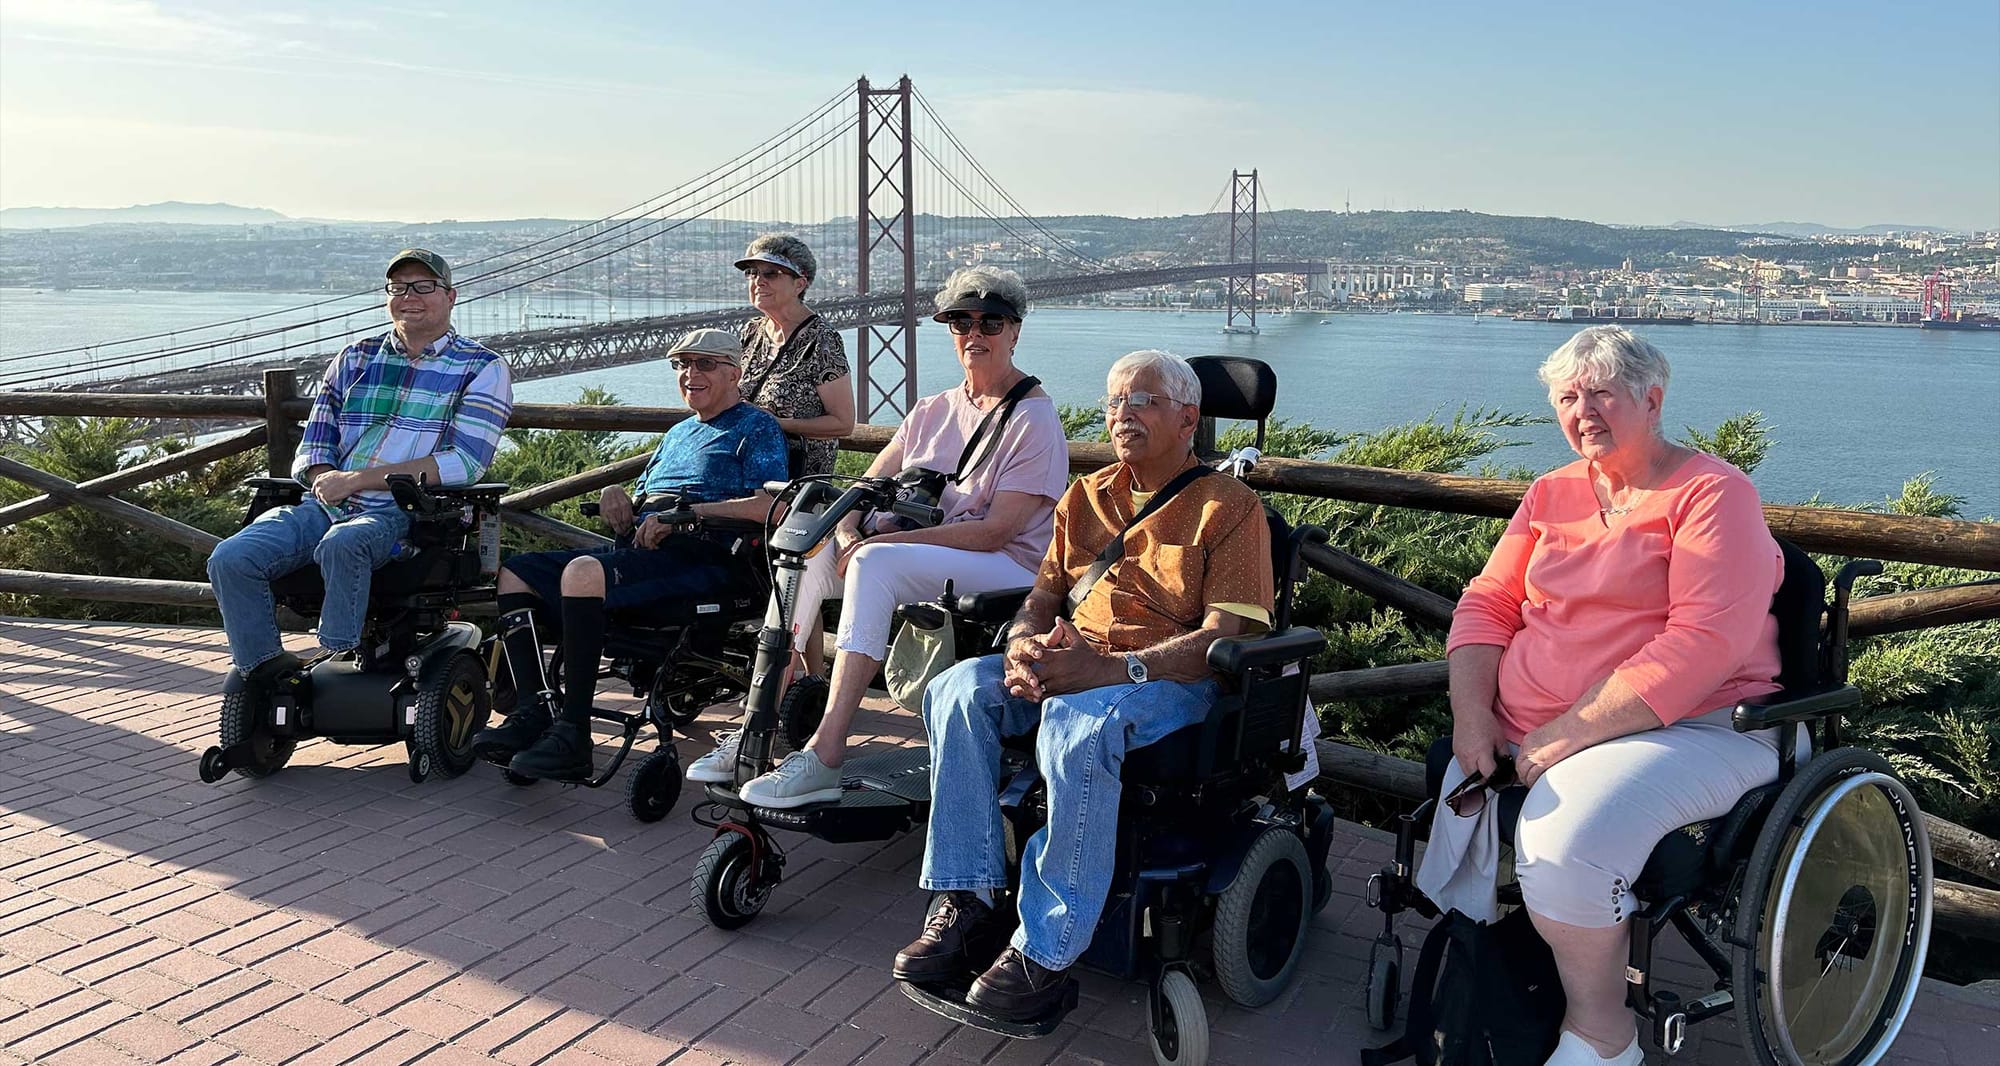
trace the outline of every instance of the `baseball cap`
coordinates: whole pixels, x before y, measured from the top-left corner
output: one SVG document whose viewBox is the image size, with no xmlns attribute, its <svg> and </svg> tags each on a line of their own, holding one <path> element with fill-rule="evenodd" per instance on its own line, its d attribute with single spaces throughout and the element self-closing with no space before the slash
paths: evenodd
<svg viewBox="0 0 2000 1066">
<path fill-rule="evenodd" d="M 701 328 L 690 331 L 675 342 L 667 353 L 669 357 L 684 354 L 703 355 L 726 361 L 735 365 L 741 366 L 741 344 L 737 337 L 728 331 L 716 328 Z"/>
<path fill-rule="evenodd" d="M 452 287 L 451 268 L 445 259 L 436 253 L 422 248 L 406 248 L 395 255 L 390 261 L 385 271 L 385 276 L 393 273 L 399 265 L 405 262 L 414 262 L 428 270 L 448 288 Z"/>
</svg>

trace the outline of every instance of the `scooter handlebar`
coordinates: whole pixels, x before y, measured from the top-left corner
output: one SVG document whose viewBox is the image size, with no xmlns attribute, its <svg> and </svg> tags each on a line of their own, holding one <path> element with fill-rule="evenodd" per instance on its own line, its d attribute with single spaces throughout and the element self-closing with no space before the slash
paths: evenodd
<svg viewBox="0 0 2000 1066">
<path fill-rule="evenodd" d="M 890 506 L 892 513 L 925 527 L 936 526 L 942 522 L 943 516 L 941 508 L 912 501 L 896 500 Z"/>
</svg>

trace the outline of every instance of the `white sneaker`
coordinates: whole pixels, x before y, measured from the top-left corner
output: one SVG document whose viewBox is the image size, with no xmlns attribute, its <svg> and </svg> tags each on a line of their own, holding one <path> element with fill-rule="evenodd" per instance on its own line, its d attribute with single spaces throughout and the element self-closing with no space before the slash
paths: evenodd
<svg viewBox="0 0 2000 1066">
<path fill-rule="evenodd" d="M 728 784 L 734 781 L 734 770 L 742 731 L 737 730 L 720 734 L 715 748 L 695 761 L 684 773 L 685 780 L 706 784 Z"/>
<path fill-rule="evenodd" d="M 811 750 L 807 749 L 788 756 L 777 768 L 745 784 L 737 793 L 744 802 L 757 806 L 778 809 L 789 809 L 814 804 L 838 802 L 842 795 L 840 769 L 826 767 Z"/>
<path fill-rule="evenodd" d="M 1544 1066 L 1644 1066 L 1644 1054 L 1636 1034 L 1625 1050 L 1614 1057 L 1604 1058 L 1585 1040 L 1573 1032 L 1566 1029 L 1561 1032 L 1558 1046 Z"/>
</svg>

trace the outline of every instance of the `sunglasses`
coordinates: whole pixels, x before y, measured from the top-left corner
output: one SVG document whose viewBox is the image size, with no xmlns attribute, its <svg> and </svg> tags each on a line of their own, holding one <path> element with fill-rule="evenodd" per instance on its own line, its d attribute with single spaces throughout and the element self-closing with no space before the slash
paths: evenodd
<svg viewBox="0 0 2000 1066">
<path fill-rule="evenodd" d="M 994 336 L 1000 334 L 1011 320 L 1004 316 L 961 314 L 956 314 L 945 317 L 945 323 L 950 331 L 954 334 L 962 336 L 971 335 L 976 324 L 978 332 L 986 336 Z"/>
<path fill-rule="evenodd" d="M 1457 817 L 1474 817 L 1482 811 L 1489 791 L 1497 791 L 1517 784 L 1515 762 L 1511 756 L 1498 756 L 1494 773 L 1489 776 L 1476 771 L 1444 797 L 1443 802 Z"/>
<path fill-rule="evenodd" d="M 385 284 L 382 289 L 390 296 L 401 296 L 408 293 L 419 295 L 429 295 L 448 287 L 444 282 L 433 280 L 422 280 L 413 282 L 392 281 Z"/>
<path fill-rule="evenodd" d="M 795 276 L 781 268 L 769 267 L 763 268 L 744 269 L 743 274 L 746 280 L 753 281 L 761 279 L 767 281 L 774 279 Z"/>
<path fill-rule="evenodd" d="M 670 367 L 677 373 L 692 369 L 705 374 L 714 372 L 721 365 L 738 365 L 728 360 L 705 356 L 691 358 L 674 357 L 668 360 Z"/>
</svg>

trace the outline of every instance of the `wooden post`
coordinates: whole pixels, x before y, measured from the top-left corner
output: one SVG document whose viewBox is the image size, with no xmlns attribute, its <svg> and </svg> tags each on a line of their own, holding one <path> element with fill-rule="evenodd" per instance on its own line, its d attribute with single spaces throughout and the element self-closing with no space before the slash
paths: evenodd
<svg viewBox="0 0 2000 1066">
<path fill-rule="evenodd" d="M 296 445 L 293 434 L 293 422 L 283 411 L 284 403 L 297 397 L 296 372 L 292 367 L 266 369 L 263 375 L 266 425 L 267 473 L 274 478 L 290 476 Z"/>
</svg>

